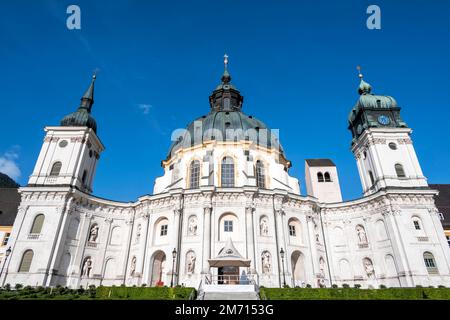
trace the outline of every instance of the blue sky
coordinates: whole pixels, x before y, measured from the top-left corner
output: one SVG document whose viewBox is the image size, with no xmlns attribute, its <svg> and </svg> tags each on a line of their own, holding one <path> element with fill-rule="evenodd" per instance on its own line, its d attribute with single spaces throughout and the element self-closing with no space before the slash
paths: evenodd
<svg viewBox="0 0 450 320">
<path fill-rule="evenodd" d="M 450 146 L 448 130 L 450 114 L 450 37 L 450 1 L 369 1 L 357 0 L 335 1 L 314 0 L 252 1 L 233 0 L 225 1 L 30 1 L 17 0 L 0 2 L 0 56 L 1 66 L 0 77 L 1 113 L 0 166 L 13 173 L 20 184 L 26 184 L 40 150 L 46 125 L 57 125 L 62 117 L 76 109 L 94 69 L 99 68 L 93 112 L 98 124 L 98 135 L 106 147 L 99 164 L 94 185 L 94 194 L 105 198 L 128 201 L 152 192 L 154 179 L 163 173 L 160 163 L 168 151 L 172 130 L 184 127 L 193 119 L 209 112 L 208 95 L 218 83 L 223 69 L 222 57 L 225 52 L 230 56 L 229 68 L 234 83 L 245 97 L 243 111 L 264 121 L 269 127 L 280 130 L 280 139 L 288 157 L 293 163 L 290 173 L 301 180 L 304 195 L 304 158 L 332 158 L 337 165 L 344 199 L 361 197 L 361 187 L 354 158 L 350 150 L 351 135 L 347 128 L 347 115 L 358 98 L 356 65 L 362 65 L 365 78 L 374 88 L 374 93 L 394 96 L 401 107 L 403 118 L 414 131 L 412 138 L 424 172 L 431 183 L 450 183 Z M 75 3 L 81 7 L 81 30 L 67 30 L 66 25 L 66 7 Z M 366 29 L 366 7 L 375 3 L 381 7 L 381 30 Z"/>
</svg>

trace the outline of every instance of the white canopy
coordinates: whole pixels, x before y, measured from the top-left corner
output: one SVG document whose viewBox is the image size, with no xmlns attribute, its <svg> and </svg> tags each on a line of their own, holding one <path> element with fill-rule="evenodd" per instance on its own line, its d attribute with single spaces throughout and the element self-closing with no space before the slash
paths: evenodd
<svg viewBox="0 0 450 320">
<path fill-rule="evenodd" d="M 208 260 L 210 267 L 223 267 L 227 266 L 244 267 L 250 267 L 251 260 L 244 259 L 234 246 L 231 238 L 228 238 L 227 242 L 224 248 L 220 252 L 218 256 L 213 259 Z"/>
</svg>

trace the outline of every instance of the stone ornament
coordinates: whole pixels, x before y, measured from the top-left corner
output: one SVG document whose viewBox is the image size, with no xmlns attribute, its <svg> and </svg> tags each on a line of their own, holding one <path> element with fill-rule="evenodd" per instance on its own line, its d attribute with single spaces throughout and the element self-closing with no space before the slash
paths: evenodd
<svg viewBox="0 0 450 320">
<path fill-rule="evenodd" d="M 196 258 L 195 254 L 193 251 L 189 251 L 186 258 L 186 272 L 189 274 L 193 274 L 195 270 L 195 266 Z"/>
<path fill-rule="evenodd" d="M 270 274 L 272 270 L 271 263 L 271 257 L 269 252 L 268 251 L 264 251 L 262 254 L 262 265 L 263 273 L 266 274 Z"/>
<path fill-rule="evenodd" d="M 363 265 L 366 273 L 369 279 L 374 279 L 375 277 L 375 273 L 372 261 L 368 258 L 364 258 L 363 261 Z"/>
<path fill-rule="evenodd" d="M 135 242 L 138 243 L 140 239 L 142 226 L 140 225 L 142 224 L 138 224 L 136 234 Z"/>
<path fill-rule="evenodd" d="M 188 225 L 188 235 L 191 236 L 196 236 L 197 234 L 197 220 L 196 216 L 192 216 L 189 218 Z"/>
<path fill-rule="evenodd" d="M 357 225 L 356 228 L 356 230 L 358 238 L 360 244 L 368 244 L 367 237 L 364 227 L 361 225 Z"/>
<path fill-rule="evenodd" d="M 263 236 L 268 236 L 268 223 L 267 218 L 263 217 L 265 218 L 261 219 L 260 226 L 260 234 Z"/>
<path fill-rule="evenodd" d="M 98 231 L 99 229 L 98 225 L 93 225 L 90 230 L 89 238 L 89 242 L 96 242 L 96 241 L 98 237 Z"/>
<path fill-rule="evenodd" d="M 136 268 L 136 256 L 133 256 L 132 261 L 131 259 L 130 270 L 130 275 L 133 276 L 134 276 Z"/>
<path fill-rule="evenodd" d="M 88 258 L 86 258 L 84 263 L 83 265 L 82 272 L 82 276 L 87 277 L 89 278 L 91 274 L 92 266 L 92 260 L 89 256 Z"/>
</svg>

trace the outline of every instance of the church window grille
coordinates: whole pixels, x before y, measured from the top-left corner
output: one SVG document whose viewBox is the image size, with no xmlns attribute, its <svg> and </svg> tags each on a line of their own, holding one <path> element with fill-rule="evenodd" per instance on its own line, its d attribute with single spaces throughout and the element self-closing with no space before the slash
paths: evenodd
<svg viewBox="0 0 450 320">
<path fill-rule="evenodd" d="M 265 179 L 264 164 L 260 161 L 258 160 L 256 163 L 256 178 L 257 186 L 260 188 L 264 189 L 265 187 Z"/>
<path fill-rule="evenodd" d="M 161 225 L 160 237 L 161 236 L 166 236 L 168 231 L 168 225 Z"/>
<path fill-rule="evenodd" d="M 52 167 L 50 172 L 50 176 L 57 176 L 59 175 L 61 170 L 62 164 L 62 163 L 58 161 L 54 163 Z"/>
<path fill-rule="evenodd" d="M 318 182 L 324 182 L 324 177 L 322 172 L 318 172 L 317 174 Z"/>
<path fill-rule="evenodd" d="M 324 177 L 325 182 L 331 182 L 331 177 L 329 172 L 325 172 Z"/>
<path fill-rule="evenodd" d="M 423 256 L 425 265 L 429 274 L 437 274 L 438 272 L 438 271 L 435 260 L 433 254 L 429 252 L 425 252 Z"/>
<path fill-rule="evenodd" d="M 191 162 L 190 167 L 190 188 L 193 189 L 199 188 L 200 172 L 200 162 L 197 160 L 195 160 Z"/>
<path fill-rule="evenodd" d="M 406 177 L 406 176 L 403 166 L 400 164 L 395 164 L 395 170 L 398 178 L 402 178 Z"/>
<path fill-rule="evenodd" d="M 296 236 L 296 232 L 295 225 L 289 225 L 289 235 L 294 237 Z"/>
<path fill-rule="evenodd" d="M 225 220 L 224 223 L 224 232 L 233 232 L 233 221 L 231 220 Z"/>
<path fill-rule="evenodd" d="M 420 224 L 418 220 L 415 220 L 413 221 L 415 229 L 417 230 L 421 230 Z"/>
<path fill-rule="evenodd" d="M 32 250 L 26 250 L 23 255 L 22 258 L 19 268 L 18 272 L 29 272 L 34 254 Z"/>
<path fill-rule="evenodd" d="M 222 159 L 221 170 L 221 186 L 224 187 L 234 187 L 234 162 L 232 158 L 230 157 L 226 157 Z"/>
</svg>

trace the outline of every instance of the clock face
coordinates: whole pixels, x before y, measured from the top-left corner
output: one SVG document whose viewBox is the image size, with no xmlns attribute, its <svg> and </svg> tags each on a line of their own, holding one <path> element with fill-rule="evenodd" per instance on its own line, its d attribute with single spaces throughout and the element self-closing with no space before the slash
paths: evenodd
<svg viewBox="0 0 450 320">
<path fill-rule="evenodd" d="M 390 119 L 389 117 L 384 115 L 380 115 L 378 118 L 378 122 L 382 125 L 388 125 L 390 123 Z"/>
</svg>

